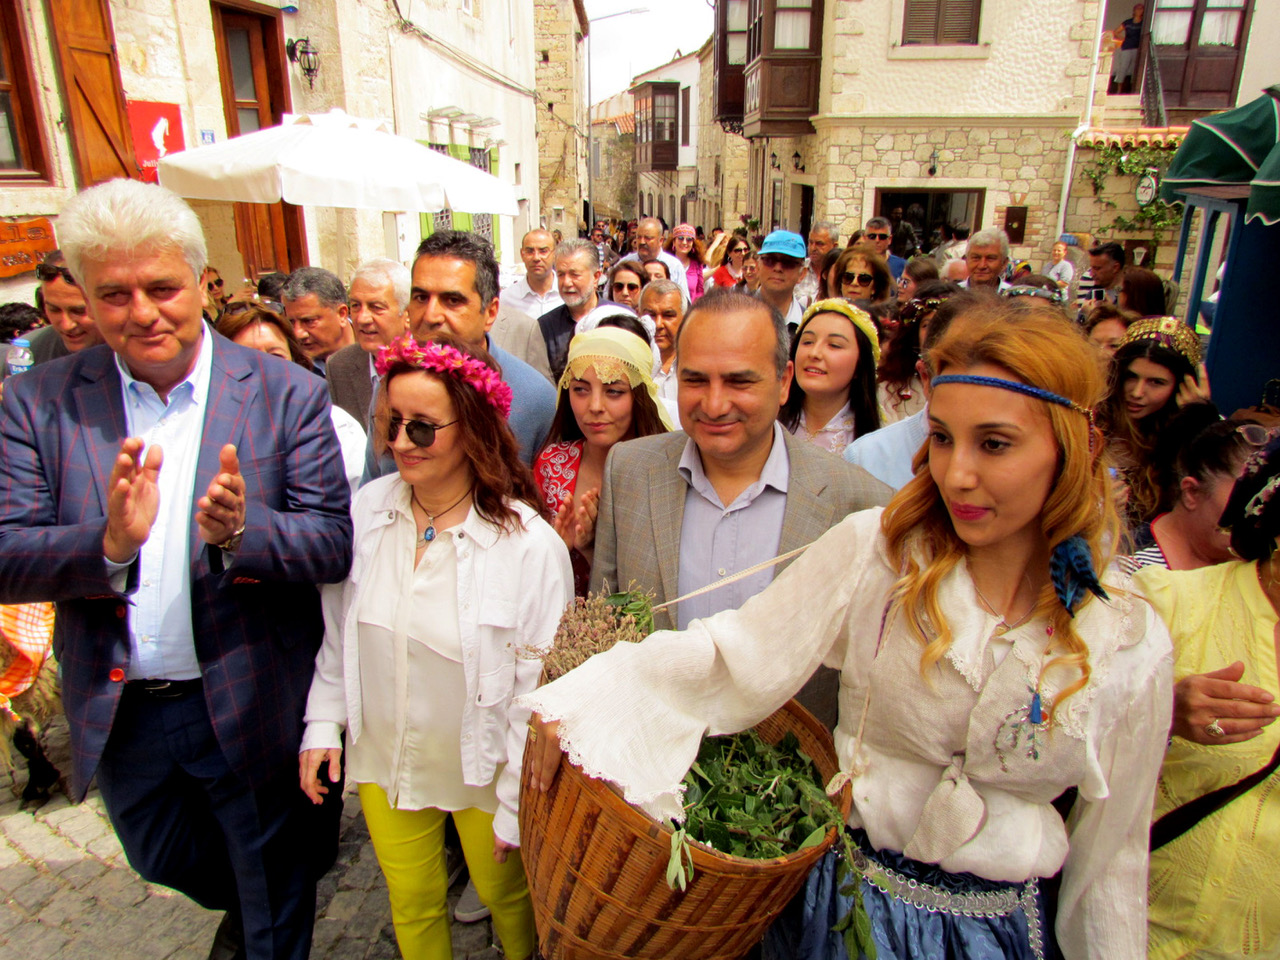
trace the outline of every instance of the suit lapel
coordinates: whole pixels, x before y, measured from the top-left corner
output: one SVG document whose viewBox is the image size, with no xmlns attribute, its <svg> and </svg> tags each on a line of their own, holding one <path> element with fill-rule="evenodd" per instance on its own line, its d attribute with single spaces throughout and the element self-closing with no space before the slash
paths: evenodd
<svg viewBox="0 0 1280 960">
<path fill-rule="evenodd" d="M 73 399 L 86 446 L 97 498 L 102 516 L 106 514 L 107 487 L 122 440 L 127 436 L 127 423 L 124 410 L 120 378 L 114 363 L 114 353 L 105 348 L 91 363 L 86 363 L 82 371 L 84 382 L 75 390 Z"/>
<path fill-rule="evenodd" d="M 828 485 L 828 479 L 814 469 L 806 451 L 801 448 L 802 441 L 797 441 L 788 433 L 783 433 L 789 459 L 788 491 L 778 552 L 784 553 L 805 545 L 820 537 L 831 526 L 828 499 L 823 497 Z"/>
<path fill-rule="evenodd" d="M 681 535 L 687 485 L 677 469 L 685 444 L 681 434 L 681 442 L 669 443 L 664 451 L 665 456 L 659 458 L 650 466 L 649 479 L 652 524 L 663 594 L 662 600 L 670 600 L 679 596 L 678 576 Z"/>
<path fill-rule="evenodd" d="M 243 442 L 248 414 L 257 390 L 252 368 L 242 358 L 238 357 L 225 339 L 207 330 L 205 334 L 213 337 L 213 354 L 205 415 L 192 499 L 191 555 L 194 562 L 204 547 L 194 517 L 194 504 L 202 497 L 219 470 L 221 448 L 228 443 L 236 445 L 242 465 L 250 454 Z"/>
</svg>

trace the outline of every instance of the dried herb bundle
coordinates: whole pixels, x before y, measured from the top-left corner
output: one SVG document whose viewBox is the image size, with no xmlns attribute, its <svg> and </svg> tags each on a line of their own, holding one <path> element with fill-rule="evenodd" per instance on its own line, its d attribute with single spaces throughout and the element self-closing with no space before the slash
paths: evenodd
<svg viewBox="0 0 1280 960">
<path fill-rule="evenodd" d="M 619 642 L 638 643 L 653 630 L 652 596 L 636 590 L 611 595 L 595 594 L 576 599 L 563 614 L 551 647 L 546 649 L 526 648 L 521 651 L 522 656 L 542 660 L 546 683 L 556 680 L 598 653 L 604 652 Z"/>
</svg>

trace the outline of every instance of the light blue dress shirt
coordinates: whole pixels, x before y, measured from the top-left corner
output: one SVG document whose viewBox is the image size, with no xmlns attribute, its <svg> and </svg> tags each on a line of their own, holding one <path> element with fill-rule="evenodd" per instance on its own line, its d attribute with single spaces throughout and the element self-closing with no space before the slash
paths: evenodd
<svg viewBox="0 0 1280 960">
<path fill-rule="evenodd" d="M 914 457 L 929 434 L 926 407 L 911 416 L 859 437 L 845 448 L 843 458 L 848 462 L 861 467 L 896 491 L 902 488 L 914 476 L 911 466 Z"/>
<path fill-rule="evenodd" d="M 128 436 L 142 438 L 146 449 L 156 443 L 163 449 L 163 459 L 158 481 L 160 508 L 150 535 L 138 554 L 138 585 L 129 614 L 130 661 L 125 675 L 128 680 L 151 678 L 175 680 L 193 679 L 201 675 L 194 642 L 191 607 L 190 539 L 197 495 L 194 489 L 209 390 L 213 352 L 212 335 L 204 329 L 197 361 L 189 376 L 171 390 L 165 403 L 150 385 L 135 379 L 117 354 L 116 363 L 120 373 Z M 108 563 L 109 569 L 120 570 L 128 566 Z"/>
<path fill-rule="evenodd" d="M 789 475 L 789 459 L 781 426 L 775 422 L 772 448 L 758 480 L 746 488 L 730 505 L 724 505 L 704 472 L 698 449 L 691 438 L 686 445 L 677 469 L 690 487 L 687 491 L 681 531 L 677 584 L 680 596 L 776 556 L 778 552 L 786 506 Z M 693 620 L 704 618 L 727 609 L 735 609 L 770 584 L 777 568 L 772 567 L 677 605 L 677 627 L 683 631 Z"/>
</svg>

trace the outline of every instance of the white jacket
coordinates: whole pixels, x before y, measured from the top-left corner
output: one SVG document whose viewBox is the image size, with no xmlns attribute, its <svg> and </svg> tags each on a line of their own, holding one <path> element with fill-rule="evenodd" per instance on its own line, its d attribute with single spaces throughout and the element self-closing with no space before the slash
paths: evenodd
<svg viewBox="0 0 1280 960">
<path fill-rule="evenodd" d="M 551 526 L 523 503 L 514 503 L 524 528 L 507 534 L 472 511 L 462 525 L 459 537 L 456 599 L 467 695 L 460 745 L 465 782 L 474 787 L 491 783 L 498 765 L 506 764 L 496 788 L 499 805 L 494 822 L 494 834 L 511 845 L 520 843 L 516 811 L 529 710 L 511 707 L 512 698 L 536 688 L 541 669 L 540 660 L 519 657 L 519 648 L 550 646 L 565 606 L 573 600 L 573 576 L 567 548 Z M 402 479 L 393 474 L 362 486 L 351 505 L 355 533 L 352 569 L 345 582 L 322 587 L 325 638 L 317 659 L 305 713 L 306 728 L 300 750 L 340 747 L 340 732 L 345 726 L 351 744 L 361 737 L 362 711 L 356 614 L 364 590 L 385 588 L 377 583 L 365 583 L 362 576 L 394 517 L 394 499 Z"/>
</svg>

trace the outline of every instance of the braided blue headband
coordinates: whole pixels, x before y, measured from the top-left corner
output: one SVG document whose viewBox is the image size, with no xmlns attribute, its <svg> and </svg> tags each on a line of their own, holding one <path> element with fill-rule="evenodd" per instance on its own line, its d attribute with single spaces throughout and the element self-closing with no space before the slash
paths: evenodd
<svg viewBox="0 0 1280 960">
<path fill-rule="evenodd" d="M 1070 615 L 1074 617 L 1074 611 L 1088 591 L 1104 600 L 1109 599 L 1093 568 L 1091 552 L 1085 539 L 1077 534 L 1058 544 L 1051 553 L 1050 575 L 1057 597 Z M 1017 381 L 985 376 L 965 374 L 947 374 L 932 378 L 931 387 L 951 383 L 961 383 L 1001 388 L 1069 408 L 1086 416 L 1089 422 L 1089 449 L 1093 451 L 1095 418 L 1093 410 L 1050 391 Z"/>
<path fill-rule="evenodd" d="M 1005 389 L 1072 409 L 1087 416 L 1092 427 L 1094 416 L 1093 410 L 1045 389 L 1016 381 L 993 377 L 963 374 L 946 374 L 932 378 L 931 382 L 933 386 L 949 383 L 961 383 L 994 387 Z"/>
</svg>

